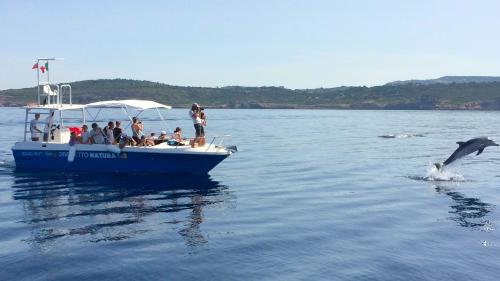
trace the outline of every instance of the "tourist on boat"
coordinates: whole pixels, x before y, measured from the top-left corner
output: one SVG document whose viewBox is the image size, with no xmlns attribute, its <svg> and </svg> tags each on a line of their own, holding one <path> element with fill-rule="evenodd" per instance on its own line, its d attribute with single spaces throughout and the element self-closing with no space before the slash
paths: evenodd
<svg viewBox="0 0 500 281">
<path fill-rule="evenodd" d="M 80 143 L 85 144 L 90 144 L 91 142 L 91 134 L 88 130 L 88 126 L 84 124 L 82 127 L 82 130 L 80 138 Z"/>
<path fill-rule="evenodd" d="M 114 144 L 116 143 L 115 141 L 113 129 L 114 129 L 114 122 L 110 121 L 107 126 L 103 129 L 108 143 L 110 144 Z"/>
<path fill-rule="evenodd" d="M 195 147 L 199 145 L 202 145 L 202 132 L 203 128 L 202 124 L 201 113 L 204 109 L 197 104 L 198 103 L 193 103 L 190 111 L 189 112 L 190 117 L 192 120 L 194 124 L 195 132 L 195 137 L 193 141 L 192 142 L 192 147 Z M 204 131 L 203 134 L 204 136 Z"/>
<path fill-rule="evenodd" d="M 72 146 L 73 146 L 78 143 L 79 143 L 78 137 L 76 133 L 77 132 L 71 132 L 70 135 L 69 145 Z"/>
<path fill-rule="evenodd" d="M 140 121 L 137 117 L 133 117 L 132 120 L 133 122 L 131 127 L 133 135 L 132 137 L 136 142 L 139 145 L 145 145 L 141 141 L 145 136 L 143 132 L 143 126 L 142 121 Z"/>
<path fill-rule="evenodd" d="M 39 119 L 40 117 L 40 113 L 35 113 L 35 117 L 34 119 L 30 121 L 30 125 L 31 139 L 33 141 L 38 141 L 40 140 L 40 136 L 42 132 L 38 127 Z"/>
<path fill-rule="evenodd" d="M 45 120 L 45 124 L 43 137 L 43 141 L 46 142 L 50 139 L 49 138 L 50 130 L 54 121 L 54 115 L 55 111 L 51 110 L 49 115 Z"/>
<path fill-rule="evenodd" d="M 115 126 L 113 130 L 113 135 L 115 143 L 118 143 L 120 141 L 120 137 L 123 132 L 123 129 L 119 126 L 121 126 L 121 122 L 117 120 L 116 122 L 115 120 Z"/>
<path fill-rule="evenodd" d="M 201 107 L 200 116 L 202 122 L 201 123 L 201 128 L 200 145 L 204 145 L 205 143 L 205 132 L 204 128 L 206 127 L 207 123 L 206 119 L 206 115 L 203 107 Z"/>
<path fill-rule="evenodd" d="M 92 143 L 97 144 L 105 144 L 105 135 L 101 128 L 99 127 L 97 123 L 92 123 L 91 128 L 92 126 L 91 137 Z"/>
<path fill-rule="evenodd" d="M 130 137 L 128 137 L 126 133 L 124 133 L 124 132 L 120 134 L 120 137 L 118 142 L 120 150 L 126 146 L 132 146 L 136 145 L 136 143 L 134 139 Z"/>
<path fill-rule="evenodd" d="M 154 132 L 153 131 L 147 139 L 146 137 L 148 145 L 149 145 L 153 146 L 158 144 L 161 142 L 158 139 L 158 138 Z"/>
<path fill-rule="evenodd" d="M 154 139 L 150 137 L 146 137 L 144 134 L 141 138 L 139 143 L 137 143 L 137 146 L 154 146 L 155 144 Z"/>
<path fill-rule="evenodd" d="M 181 146 L 185 145 L 184 141 L 186 140 L 182 137 L 182 130 L 180 127 L 176 127 L 176 128 L 173 133 L 170 140 L 168 140 L 168 144 L 171 145 L 177 146 Z"/>
<path fill-rule="evenodd" d="M 153 141 L 154 141 L 154 145 L 158 145 L 159 144 L 167 141 L 168 139 L 166 131 L 161 131 L 159 136 L 154 138 Z"/>
<path fill-rule="evenodd" d="M 176 127 L 176 128 L 173 133 L 171 137 L 171 139 L 178 141 L 176 142 L 181 142 L 183 141 L 182 134 L 182 129 L 180 127 Z"/>
<path fill-rule="evenodd" d="M 153 146 L 157 143 L 155 143 L 157 139 L 157 138 L 154 132 L 152 132 L 149 137 L 146 137 L 146 146 Z"/>
<path fill-rule="evenodd" d="M 165 131 L 161 131 L 160 136 L 156 139 L 161 141 L 163 141 L 161 142 L 168 140 L 167 132 Z"/>
</svg>

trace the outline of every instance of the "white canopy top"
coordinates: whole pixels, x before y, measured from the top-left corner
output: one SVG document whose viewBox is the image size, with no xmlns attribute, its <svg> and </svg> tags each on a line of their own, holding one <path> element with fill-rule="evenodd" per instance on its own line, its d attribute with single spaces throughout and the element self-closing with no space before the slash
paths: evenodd
<svg viewBox="0 0 500 281">
<path fill-rule="evenodd" d="M 144 100 L 113 100 L 109 101 L 104 101 L 87 104 L 84 106 L 87 108 L 121 108 L 132 109 L 142 111 L 148 109 L 160 108 L 171 109 L 172 107 L 167 105 L 161 104 L 154 101 Z"/>
</svg>

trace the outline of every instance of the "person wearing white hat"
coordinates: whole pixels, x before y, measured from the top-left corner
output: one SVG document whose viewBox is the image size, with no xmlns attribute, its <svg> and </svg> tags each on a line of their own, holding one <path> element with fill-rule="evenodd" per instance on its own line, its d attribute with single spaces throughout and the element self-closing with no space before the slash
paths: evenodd
<svg viewBox="0 0 500 281">
<path fill-rule="evenodd" d="M 164 142 L 168 140 L 167 132 L 163 130 L 160 132 L 160 136 L 155 140 L 155 144 L 158 144 Z"/>
</svg>

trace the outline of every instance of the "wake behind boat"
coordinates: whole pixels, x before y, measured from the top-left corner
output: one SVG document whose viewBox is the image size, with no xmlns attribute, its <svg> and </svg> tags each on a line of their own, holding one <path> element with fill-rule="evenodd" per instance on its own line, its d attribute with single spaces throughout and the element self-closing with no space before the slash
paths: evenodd
<svg viewBox="0 0 500 281">
<path fill-rule="evenodd" d="M 50 84 L 48 77 L 46 82 L 40 82 L 40 74 L 38 70 L 37 104 L 26 107 L 24 139 L 13 146 L 12 150 L 17 170 L 41 171 L 45 170 L 64 171 L 116 172 L 121 173 L 175 173 L 206 174 L 226 158 L 237 150 L 235 146 L 222 147 L 223 137 L 210 137 L 208 142 L 195 147 L 176 142 L 163 142 L 148 146 L 136 146 L 112 144 L 82 144 L 73 142 L 72 135 L 76 137 L 82 124 L 96 121 L 101 112 L 119 109 L 132 124 L 132 119 L 147 111 L 153 111 L 157 113 L 160 120 L 165 120 L 161 112 L 172 107 L 149 100 L 122 100 L 104 101 L 82 105 L 72 103 L 71 85 Z M 39 129 L 33 133 L 32 120 L 38 120 L 42 115 L 46 121 L 41 123 L 46 128 L 44 132 Z M 55 59 L 38 59 L 37 64 L 46 63 Z M 32 138 L 27 137 L 31 133 Z M 92 110 L 97 112 L 92 114 Z"/>
</svg>

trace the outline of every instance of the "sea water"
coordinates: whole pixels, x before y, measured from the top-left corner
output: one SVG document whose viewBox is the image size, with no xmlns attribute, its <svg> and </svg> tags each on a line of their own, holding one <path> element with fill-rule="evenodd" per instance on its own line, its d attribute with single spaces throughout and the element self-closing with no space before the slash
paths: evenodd
<svg viewBox="0 0 500 281">
<path fill-rule="evenodd" d="M 205 177 L 125 175 L 90 173 L 21 173 L 15 171 L 10 147 L 24 134 L 24 110 L 16 108 L 0 108 L 0 280 L 498 280 L 500 273 L 500 217 L 497 207 L 500 201 L 500 148 L 489 147 L 479 156 L 469 155 L 443 174 L 432 170 L 432 164 L 446 159 L 457 147 L 455 142 L 486 135 L 500 142 L 500 112 L 432 111 L 248 110 L 207 109 L 207 141 L 212 141 L 211 136 L 231 135 L 223 144 L 238 145 L 238 152 L 224 161 Z M 145 130 L 155 132 L 180 126 L 188 137 L 194 133 L 186 109 L 173 109 L 167 115 L 166 124 L 144 116 Z M 101 116 L 98 123 L 103 127 L 112 117 Z"/>
</svg>

